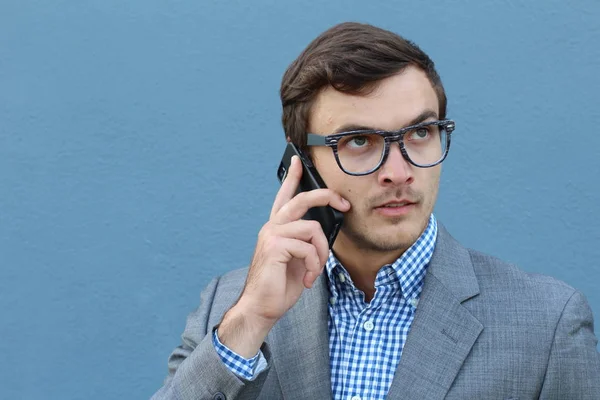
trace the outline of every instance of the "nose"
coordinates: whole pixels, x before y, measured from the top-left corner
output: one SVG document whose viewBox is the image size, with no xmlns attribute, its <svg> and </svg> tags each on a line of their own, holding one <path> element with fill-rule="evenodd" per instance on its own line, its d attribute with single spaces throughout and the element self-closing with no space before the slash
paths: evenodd
<svg viewBox="0 0 600 400">
<path fill-rule="evenodd" d="M 381 185 L 399 185 L 412 183 L 414 179 L 413 171 L 413 167 L 404 157 L 401 152 L 399 143 L 392 143 L 390 146 L 387 158 L 384 163 L 380 168 L 378 172 L 378 179 Z"/>
</svg>

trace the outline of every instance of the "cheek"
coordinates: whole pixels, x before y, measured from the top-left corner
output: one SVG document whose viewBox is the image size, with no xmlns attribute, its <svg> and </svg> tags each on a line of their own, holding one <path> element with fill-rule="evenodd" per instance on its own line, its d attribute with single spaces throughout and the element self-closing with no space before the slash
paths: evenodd
<svg viewBox="0 0 600 400">
<path fill-rule="evenodd" d="M 363 181 L 360 177 L 353 177 L 344 173 L 338 166 L 334 156 L 330 149 L 324 149 L 318 148 L 312 154 L 312 159 L 321 177 L 327 186 L 353 203 L 353 199 L 358 196 L 366 190 Z"/>
<path fill-rule="evenodd" d="M 424 174 L 421 178 L 423 182 L 423 186 L 422 187 L 424 192 L 423 194 L 426 198 L 428 203 L 434 203 L 436 199 L 439 186 L 441 171 L 440 167 L 435 167 L 429 170 L 423 170 Z"/>
<path fill-rule="evenodd" d="M 369 193 L 369 188 L 373 185 L 364 177 L 354 177 L 346 174 L 340 170 L 334 160 L 334 164 L 327 169 L 323 169 L 322 177 L 327 186 L 334 191 L 339 194 L 350 202 L 354 211 L 361 209 L 363 206 L 367 193 Z M 320 165 L 324 166 L 324 162 Z"/>
<path fill-rule="evenodd" d="M 313 149 L 311 156 L 314 165 L 328 188 L 335 190 L 336 184 L 339 179 L 338 174 L 339 169 L 333 155 L 323 151 L 324 149 Z"/>
<path fill-rule="evenodd" d="M 369 208 L 368 197 L 373 185 L 366 177 L 355 177 L 347 176 L 347 178 L 338 180 L 338 188 L 337 192 L 350 202 L 352 206 L 351 211 L 353 213 L 362 213 Z"/>
<path fill-rule="evenodd" d="M 332 185 L 328 186 L 333 190 L 341 195 L 345 198 L 351 201 L 358 193 L 358 189 L 354 187 L 353 183 L 344 177 L 339 174 L 335 174 L 331 179 Z"/>
</svg>

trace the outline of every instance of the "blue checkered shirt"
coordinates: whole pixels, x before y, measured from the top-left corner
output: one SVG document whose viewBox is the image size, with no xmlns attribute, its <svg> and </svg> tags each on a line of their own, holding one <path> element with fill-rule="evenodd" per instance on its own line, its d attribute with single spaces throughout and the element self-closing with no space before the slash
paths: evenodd
<svg viewBox="0 0 600 400">
<path fill-rule="evenodd" d="M 329 333 L 329 351 L 333 399 L 359 398 L 363 400 L 384 399 L 387 395 L 412 323 L 422 288 L 426 270 L 434 250 L 437 236 L 437 223 L 433 213 L 424 232 L 410 248 L 398 259 L 393 263 L 382 267 L 377 274 L 375 282 L 376 293 L 370 303 L 365 302 L 364 293 L 356 288 L 349 274 L 331 252 L 326 265 L 330 294 L 328 327 Z M 238 355 L 219 342 L 216 329 L 212 338 L 217 352 L 225 364 L 240 377 L 251 380 L 266 368 L 266 362 L 261 352 L 251 359 L 246 359 Z"/>
</svg>

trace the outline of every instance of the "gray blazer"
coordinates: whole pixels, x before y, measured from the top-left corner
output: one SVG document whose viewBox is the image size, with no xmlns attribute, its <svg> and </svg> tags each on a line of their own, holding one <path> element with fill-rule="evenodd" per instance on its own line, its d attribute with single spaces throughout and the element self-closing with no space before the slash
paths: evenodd
<svg viewBox="0 0 600 400">
<path fill-rule="evenodd" d="M 396 372 L 388 395 L 388 399 L 589 399 L 600 400 L 600 359 L 594 334 L 592 313 L 583 295 L 567 285 L 553 278 L 525 273 L 513 266 L 486 255 L 461 247 L 440 224 L 436 247 L 427 272 L 419 304 Z M 153 399 L 331 399 L 330 370 L 328 350 L 328 291 L 325 273 L 319 278 L 312 289 L 305 291 L 298 302 L 273 328 L 261 348 L 270 366 L 252 382 L 239 379 L 226 368 L 214 350 L 211 331 L 238 297 L 243 286 L 247 270 L 234 271 L 212 281 L 202 294 L 200 308 L 188 317 L 182 345 L 176 348 L 169 358 L 169 375 Z"/>
</svg>

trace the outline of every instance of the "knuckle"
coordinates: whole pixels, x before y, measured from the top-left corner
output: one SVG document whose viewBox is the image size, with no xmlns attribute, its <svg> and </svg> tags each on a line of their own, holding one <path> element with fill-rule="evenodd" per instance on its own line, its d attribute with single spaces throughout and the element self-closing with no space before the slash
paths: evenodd
<svg viewBox="0 0 600 400">
<path fill-rule="evenodd" d="M 279 248 L 281 242 L 280 238 L 279 238 L 275 236 L 270 236 L 266 238 L 263 246 L 264 250 L 268 253 L 270 253 L 274 251 Z"/>
<path fill-rule="evenodd" d="M 321 225 L 318 221 L 314 220 L 309 220 L 311 221 L 307 221 L 309 226 L 309 229 L 314 233 L 312 234 L 318 235 L 322 230 Z"/>
<path fill-rule="evenodd" d="M 281 242 L 281 238 L 276 234 L 276 230 L 274 224 L 266 223 L 261 229 L 258 234 L 257 251 L 260 251 L 262 253 L 270 253 L 279 247 Z"/>
<path fill-rule="evenodd" d="M 316 260 L 318 261 L 319 259 L 318 252 L 316 246 L 311 246 L 311 253 Z"/>
<path fill-rule="evenodd" d="M 318 189 L 316 192 L 320 197 L 325 198 L 329 198 L 334 193 L 331 189 L 325 188 L 320 188 L 322 189 Z"/>
<path fill-rule="evenodd" d="M 317 250 L 316 249 L 313 245 L 312 248 L 310 252 L 311 259 L 315 269 L 320 269 L 321 265 Z"/>
<path fill-rule="evenodd" d="M 290 207 L 290 202 L 286 202 L 288 203 L 283 204 L 278 213 L 279 215 L 284 214 L 284 215 L 288 213 L 290 211 L 288 211 Z"/>
<path fill-rule="evenodd" d="M 259 240 L 263 240 L 271 236 L 272 228 L 271 224 L 267 223 L 268 224 L 263 225 L 258 234 L 258 236 Z"/>
<path fill-rule="evenodd" d="M 309 192 L 299 192 L 295 197 L 296 201 L 299 202 L 305 202 L 307 201 L 309 196 Z"/>
</svg>

